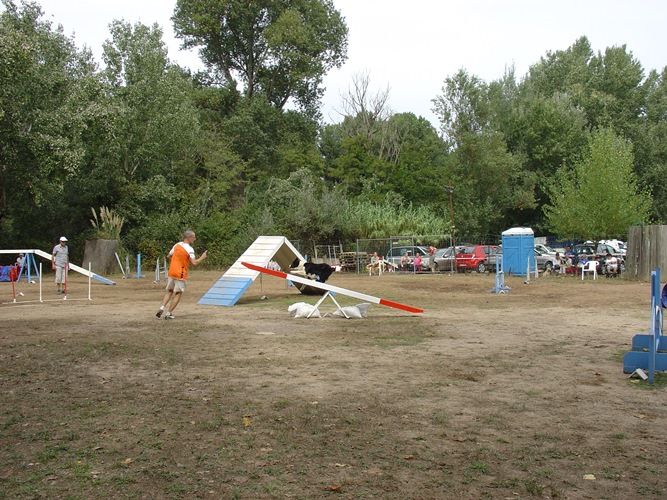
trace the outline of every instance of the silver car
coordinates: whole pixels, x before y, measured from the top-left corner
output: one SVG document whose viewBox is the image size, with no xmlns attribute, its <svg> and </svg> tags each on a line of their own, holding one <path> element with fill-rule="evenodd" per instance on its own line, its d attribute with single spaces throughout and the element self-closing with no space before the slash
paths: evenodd
<svg viewBox="0 0 667 500">
<path fill-rule="evenodd" d="M 437 249 L 433 257 L 434 261 L 431 265 L 431 270 L 435 272 L 442 271 L 456 271 L 454 248 L 452 247 L 447 248 L 443 248 Z"/>
<path fill-rule="evenodd" d="M 538 269 L 539 269 L 545 272 L 551 272 L 556 266 L 558 262 L 554 254 L 540 252 L 536 247 L 535 252 L 536 260 Z"/>
<path fill-rule="evenodd" d="M 421 255 L 422 261 L 421 269 L 425 271 L 429 269 L 429 261 L 428 248 L 421 246 L 413 246 L 395 246 L 390 249 L 385 259 L 392 264 L 398 269 L 401 270 L 401 259 L 404 255 L 411 263 L 417 254 L 418 253 Z M 403 270 L 412 270 L 411 267 L 408 269 L 402 269 Z"/>
</svg>

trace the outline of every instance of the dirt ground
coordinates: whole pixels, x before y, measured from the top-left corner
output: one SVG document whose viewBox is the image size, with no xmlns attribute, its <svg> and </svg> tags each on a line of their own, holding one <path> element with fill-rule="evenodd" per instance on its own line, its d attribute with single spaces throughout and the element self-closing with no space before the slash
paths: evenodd
<svg viewBox="0 0 667 500">
<path fill-rule="evenodd" d="M 332 276 L 330 283 L 426 308 L 425 315 L 415 316 L 373 305 L 366 320 L 323 319 L 295 320 L 288 317 L 287 305 L 305 299 L 281 280 L 267 277 L 254 285 L 239 305 L 228 308 L 195 304 L 221 273 L 196 271 L 173 321 L 157 321 L 153 316 L 163 292 L 148 279 L 120 281 L 117 286 L 93 285 L 93 303 L 73 300 L 86 297 L 86 281 L 70 282 L 69 300 L 63 301 L 48 283 L 44 295 L 54 302 L 0 306 L 0 498 L 537 498 L 666 498 L 667 386 L 630 382 L 622 372 L 622 359 L 633 334 L 649 328 L 649 284 L 610 279 L 582 281 L 571 277 L 545 277 L 526 285 L 514 277 L 510 295 L 492 295 L 493 275 Z M 21 285 L 22 301 L 36 298 L 36 285 Z M 0 284 L 1 300 L 10 299 L 9 284 Z M 358 302 L 338 296 L 346 305 Z"/>
</svg>

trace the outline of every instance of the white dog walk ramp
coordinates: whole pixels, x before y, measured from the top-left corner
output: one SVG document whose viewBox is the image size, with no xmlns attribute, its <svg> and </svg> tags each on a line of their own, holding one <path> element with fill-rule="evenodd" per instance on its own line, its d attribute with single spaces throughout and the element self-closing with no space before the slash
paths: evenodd
<svg viewBox="0 0 667 500">
<path fill-rule="evenodd" d="M 239 258 L 201 298 L 198 303 L 206 305 L 231 306 L 235 305 L 241 297 L 250 286 L 260 273 L 245 266 L 241 262 L 249 262 L 264 269 L 272 260 L 278 264 L 281 269 L 288 270 L 295 259 L 304 260 L 302 256 L 286 238 L 281 236 L 260 236 L 253 243 Z"/>
<path fill-rule="evenodd" d="M 291 274 L 262 267 L 252 263 L 243 261 L 242 265 L 252 270 L 297 283 L 308 285 L 330 292 L 338 293 L 346 296 L 359 299 L 363 301 L 401 310 L 415 314 L 423 313 L 424 309 L 393 301 L 382 298 L 369 295 L 340 287 L 319 282 Z M 332 298 L 340 310 L 340 307 L 331 294 L 327 293 L 316 305 L 317 308 L 327 296 Z"/>
</svg>

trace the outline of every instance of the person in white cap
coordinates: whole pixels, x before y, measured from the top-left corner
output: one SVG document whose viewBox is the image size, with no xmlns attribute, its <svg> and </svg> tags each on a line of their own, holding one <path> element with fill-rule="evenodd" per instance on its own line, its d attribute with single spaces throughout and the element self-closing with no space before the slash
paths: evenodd
<svg viewBox="0 0 667 500">
<path fill-rule="evenodd" d="M 64 283 L 66 283 L 66 275 L 68 271 L 68 267 L 69 262 L 67 240 L 66 236 L 60 236 L 60 243 L 53 248 L 52 255 L 53 256 L 52 263 L 52 268 L 55 272 L 55 281 L 57 289 L 57 293 L 65 293 L 64 287 Z"/>
</svg>

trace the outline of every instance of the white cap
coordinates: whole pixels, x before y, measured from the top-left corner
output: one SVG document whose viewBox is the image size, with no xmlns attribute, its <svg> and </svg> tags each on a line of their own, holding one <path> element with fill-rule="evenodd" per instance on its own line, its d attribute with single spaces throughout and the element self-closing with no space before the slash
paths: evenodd
<svg viewBox="0 0 667 500">
<path fill-rule="evenodd" d="M 68 241 L 66 237 L 65 236 L 61 236 L 60 239 L 61 242 L 66 242 Z"/>
</svg>

